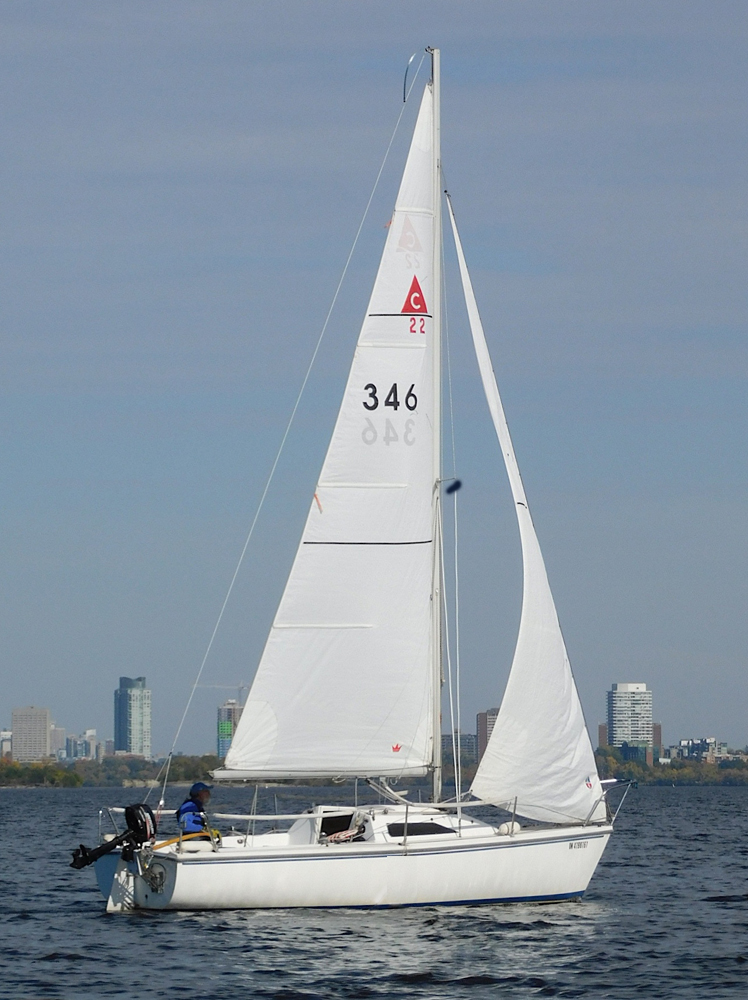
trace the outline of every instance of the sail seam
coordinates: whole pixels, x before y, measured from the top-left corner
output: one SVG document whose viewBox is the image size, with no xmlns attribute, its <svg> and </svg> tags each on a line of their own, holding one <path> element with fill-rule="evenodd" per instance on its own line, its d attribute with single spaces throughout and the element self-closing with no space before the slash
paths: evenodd
<svg viewBox="0 0 748 1000">
<path fill-rule="evenodd" d="M 361 342 L 356 346 L 360 347 L 373 348 L 386 348 L 391 349 L 395 348 L 408 349 L 413 349 L 426 350 L 426 343 L 407 343 L 379 342 L 371 341 L 369 342 Z"/>
<path fill-rule="evenodd" d="M 398 489 L 407 488 L 409 484 L 405 483 L 369 483 L 339 482 L 319 482 L 318 488 L 330 489 L 331 488 L 380 489 Z"/>
<path fill-rule="evenodd" d="M 395 546 L 414 545 L 431 544 L 433 539 L 425 540 L 403 541 L 304 541 L 303 545 L 344 545 L 355 546 L 359 545 L 376 546 Z"/>
<path fill-rule="evenodd" d="M 275 623 L 272 628 L 279 629 L 367 629 L 376 627 L 372 624 L 366 624 L 348 623 L 344 624 L 326 623 Z"/>
</svg>

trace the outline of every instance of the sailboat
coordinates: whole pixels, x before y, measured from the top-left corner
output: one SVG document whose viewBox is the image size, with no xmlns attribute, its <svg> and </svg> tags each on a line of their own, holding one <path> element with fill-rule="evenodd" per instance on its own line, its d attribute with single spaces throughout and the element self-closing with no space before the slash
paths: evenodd
<svg viewBox="0 0 748 1000">
<path fill-rule="evenodd" d="M 450 201 L 447 205 L 482 384 L 507 471 L 519 527 L 524 573 L 522 613 L 513 663 L 494 729 L 467 796 L 441 800 L 441 706 L 444 597 L 443 593 L 441 392 L 442 182 L 440 163 L 440 52 L 430 48 L 432 76 L 425 87 L 392 219 L 337 419 L 294 562 L 231 747 L 215 781 L 259 783 L 305 779 L 367 779 L 379 792 L 377 804 L 353 806 L 320 805 L 300 814 L 271 816 L 216 814 L 210 821 L 245 822 L 247 828 L 202 840 L 179 836 L 158 842 L 150 826 L 140 840 L 95 862 L 109 910 L 299 907 L 377 907 L 575 899 L 583 896 L 612 832 L 612 819 L 601 784 L 500 397 Z M 431 801 L 417 804 L 395 789 L 396 779 L 430 777 Z M 501 807 L 511 819 L 494 825 L 478 816 L 490 806 Z M 266 819 L 283 828 L 256 833 Z"/>
</svg>

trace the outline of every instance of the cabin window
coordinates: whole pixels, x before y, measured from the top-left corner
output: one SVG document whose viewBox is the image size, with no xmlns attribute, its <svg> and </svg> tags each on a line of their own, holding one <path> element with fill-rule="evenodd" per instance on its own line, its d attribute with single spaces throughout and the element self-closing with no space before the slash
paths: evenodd
<svg viewBox="0 0 748 1000">
<path fill-rule="evenodd" d="M 453 834 L 456 832 L 453 828 L 444 826 L 434 822 L 416 822 L 407 824 L 407 836 L 422 836 L 444 834 Z M 387 826 L 388 832 L 391 837 L 395 838 L 404 837 L 406 828 L 404 823 L 392 823 Z"/>
<path fill-rule="evenodd" d="M 350 814 L 342 815 L 336 815 L 323 818 L 320 827 L 320 835 L 327 836 L 349 829 L 353 815 L 352 811 Z"/>
</svg>

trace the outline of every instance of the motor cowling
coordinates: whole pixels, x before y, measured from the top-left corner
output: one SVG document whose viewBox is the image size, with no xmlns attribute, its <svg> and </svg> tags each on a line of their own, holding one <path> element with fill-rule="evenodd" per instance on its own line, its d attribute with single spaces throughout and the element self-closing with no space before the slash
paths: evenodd
<svg viewBox="0 0 748 1000">
<path fill-rule="evenodd" d="M 157 830 L 157 823 L 152 809 L 146 803 L 126 806 L 125 811 L 125 820 L 132 840 L 137 846 L 141 846 L 156 836 Z"/>
</svg>

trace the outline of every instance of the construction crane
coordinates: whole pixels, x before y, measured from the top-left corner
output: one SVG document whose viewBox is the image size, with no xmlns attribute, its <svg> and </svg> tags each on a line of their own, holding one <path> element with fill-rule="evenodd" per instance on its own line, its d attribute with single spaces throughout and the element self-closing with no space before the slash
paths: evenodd
<svg viewBox="0 0 748 1000">
<path fill-rule="evenodd" d="M 242 692 L 248 691 L 251 685 L 246 682 L 238 682 L 240 683 L 229 685 L 207 684 L 200 684 L 198 687 L 209 689 L 236 690 L 237 692 L 237 700 L 241 706 L 243 703 Z"/>
</svg>

